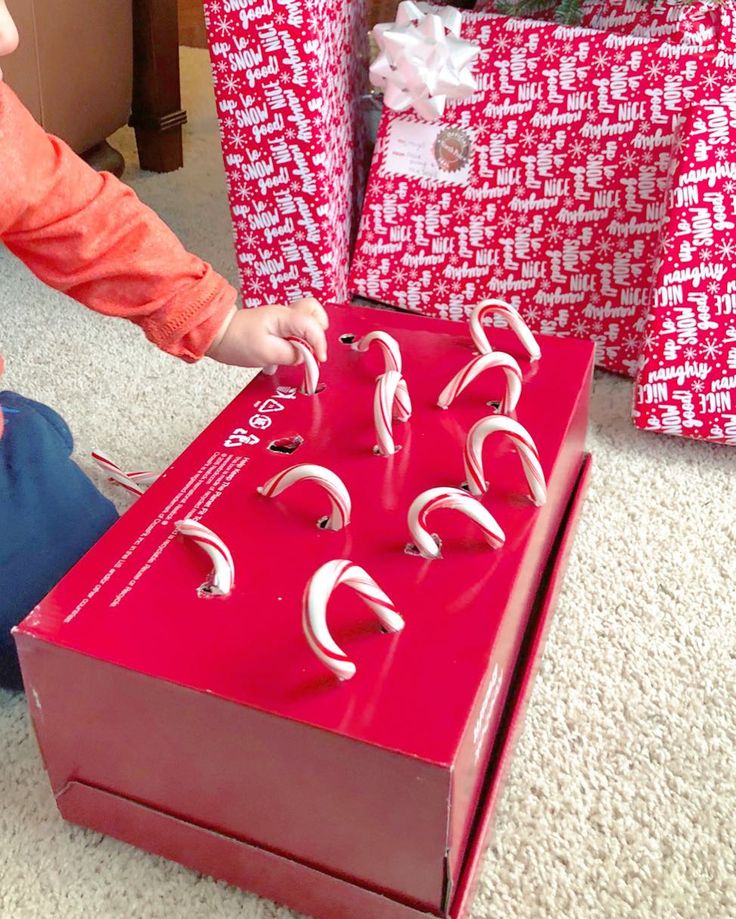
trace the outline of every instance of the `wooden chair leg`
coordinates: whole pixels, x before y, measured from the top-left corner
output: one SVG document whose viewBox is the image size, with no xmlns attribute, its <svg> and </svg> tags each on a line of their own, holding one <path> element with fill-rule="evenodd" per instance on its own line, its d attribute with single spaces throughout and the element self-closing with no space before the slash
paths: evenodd
<svg viewBox="0 0 736 919">
<path fill-rule="evenodd" d="M 162 173 L 173 171 L 183 166 L 183 152 L 181 127 L 177 127 L 164 132 L 158 127 L 150 129 L 135 127 L 135 134 L 141 168 L 145 170 Z"/>
<path fill-rule="evenodd" d="M 134 79 L 132 112 L 130 124 L 135 130 L 141 168 L 158 172 L 168 172 L 183 166 L 182 138 L 182 126 L 187 120 L 186 111 L 181 110 L 177 0 L 133 0 L 134 44 Z"/>
</svg>

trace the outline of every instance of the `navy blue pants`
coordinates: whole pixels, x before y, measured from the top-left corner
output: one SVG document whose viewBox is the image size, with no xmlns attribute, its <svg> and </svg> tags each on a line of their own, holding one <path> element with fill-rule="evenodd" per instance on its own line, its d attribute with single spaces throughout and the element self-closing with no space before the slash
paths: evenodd
<svg viewBox="0 0 736 919">
<path fill-rule="evenodd" d="M 71 567 L 118 518 L 114 505 L 101 495 L 89 479 L 70 458 L 74 443 L 68 427 L 58 414 L 48 407 L 11 392 L 0 392 L 0 406 L 4 419 L 4 431 L 0 440 L 0 686 L 22 690 L 22 682 L 11 629 L 25 617 Z"/>
</svg>

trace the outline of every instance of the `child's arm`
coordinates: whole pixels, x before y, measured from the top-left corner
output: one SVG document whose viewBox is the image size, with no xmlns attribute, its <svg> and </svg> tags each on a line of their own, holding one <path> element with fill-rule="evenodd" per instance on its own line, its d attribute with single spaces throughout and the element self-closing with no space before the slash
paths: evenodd
<svg viewBox="0 0 736 919">
<path fill-rule="evenodd" d="M 98 174 L 74 154 L 66 144 L 43 131 L 5 83 L 0 82 L 0 238 L 42 281 L 101 313 L 128 318 L 140 326 L 148 338 L 161 349 L 191 362 L 208 352 L 219 361 L 218 347 L 223 347 L 227 362 L 254 366 L 263 351 L 263 363 L 279 363 L 261 340 L 284 325 L 284 307 L 269 308 L 270 318 L 254 318 L 262 311 L 235 314 L 236 292 L 212 267 L 187 251 L 158 216 L 139 201 L 132 190 L 107 173 Z M 307 304 L 294 311 L 288 334 L 306 336 L 323 351 L 323 318 Z M 282 340 L 277 347 L 285 363 L 293 363 L 298 355 Z"/>
</svg>

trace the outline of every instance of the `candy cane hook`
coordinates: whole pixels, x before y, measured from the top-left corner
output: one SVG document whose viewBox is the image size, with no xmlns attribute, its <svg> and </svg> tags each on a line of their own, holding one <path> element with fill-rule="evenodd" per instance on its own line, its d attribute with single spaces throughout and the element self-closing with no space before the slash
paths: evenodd
<svg viewBox="0 0 736 919">
<path fill-rule="evenodd" d="M 489 316 L 497 315 L 504 319 L 515 334 L 526 351 L 531 362 L 541 358 L 541 350 L 535 338 L 517 310 L 503 300 L 490 299 L 481 301 L 472 312 L 470 319 L 470 330 L 475 346 L 481 354 L 493 352 L 493 348 L 489 342 L 483 322 Z"/>
<path fill-rule="evenodd" d="M 302 390 L 306 395 L 314 395 L 317 391 L 320 376 L 319 365 L 316 356 L 312 347 L 307 341 L 296 337 L 286 337 L 286 339 L 298 352 L 302 357 L 305 369 L 305 375 Z"/>
<path fill-rule="evenodd" d="M 384 456 L 391 455 L 397 452 L 393 436 L 393 419 L 402 422 L 409 420 L 412 413 L 412 405 L 405 380 L 398 371 L 388 371 L 378 377 L 374 398 L 374 419 L 377 441 L 377 452 Z"/>
<path fill-rule="evenodd" d="M 211 530 L 198 521 L 188 518 L 176 522 L 175 529 L 183 536 L 189 538 L 199 546 L 209 557 L 213 563 L 213 570 L 207 582 L 198 589 L 199 597 L 226 596 L 233 590 L 235 572 L 233 558 L 225 543 Z"/>
<path fill-rule="evenodd" d="M 546 486 L 544 474 L 542 470 L 536 445 L 527 430 L 515 420 L 502 415 L 493 415 L 480 420 L 472 427 L 467 435 L 464 452 L 464 460 L 468 486 L 473 495 L 482 495 L 487 491 L 487 484 L 483 470 L 482 453 L 484 441 L 492 433 L 500 432 L 509 437 L 520 457 L 531 493 L 533 502 L 539 507 L 546 503 Z"/>
<path fill-rule="evenodd" d="M 438 399 L 439 408 L 447 409 L 461 392 L 480 374 L 490 369 L 499 368 L 504 371 L 506 379 L 506 391 L 501 404 L 501 412 L 507 414 L 515 410 L 521 393 L 522 376 L 520 367 L 513 357 L 501 352 L 493 352 L 480 355 L 474 358 L 462 369 L 456 374 L 443 390 Z"/>
<path fill-rule="evenodd" d="M 384 359 L 385 367 L 385 371 L 393 371 L 402 372 L 402 358 L 400 346 L 394 337 L 383 331 L 376 331 L 368 333 L 352 345 L 353 349 L 363 353 L 367 352 L 371 344 L 375 342 L 380 346 Z"/>
<path fill-rule="evenodd" d="M 279 473 L 257 489 L 259 493 L 267 497 L 276 497 L 297 482 L 311 480 L 322 486 L 329 496 L 332 508 L 330 516 L 325 520 L 324 529 L 339 530 L 349 524 L 351 512 L 351 499 L 347 489 L 342 479 L 326 467 L 310 464 L 300 464 L 291 467 Z"/>
<path fill-rule="evenodd" d="M 356 667 L 337 644 L 329 631 L 326 619 L 327 606 L 332 593 L 341 583 L 351 587 L 375 613 L 386 630 L 393 632 L 402 631 L 405 623 L 390 599 L 364 570 L 347 560 L 333 560 L 318 569 L 306 585 L 303 602 L 303 628 L 307 641 L 318 658 L 341 680 L 348 680 L 355 675 Z"/>
<path fill-rule="evenodd" d="M 408 514 L 408 525 L 415 544 L 424 557 L 434 559 L 441 557 L 440 549 L 435 540 L 427 529 L 427 517 L 433 511 L 441 509 L 450 509 L 459 511 L 469 517 L 480 527 L 487 542 L 494 549 L 502 546 L 505 541 L 505 534 L 495 519 L 485 507 L 461 489 L 440 487 L 427 490 L 418 496 L 411 505 Z"/>
<path fill-rule="evenodd" d="M 156 473 L 147 471 L 125 472 L 111 458 L 101 451 L 93 451 L 90 456 L 96 464 L 108 474 L 108 481 L 138 496 L 142 495 L 146 487 L 153 483 L 160 475 Z"/>
</svg>

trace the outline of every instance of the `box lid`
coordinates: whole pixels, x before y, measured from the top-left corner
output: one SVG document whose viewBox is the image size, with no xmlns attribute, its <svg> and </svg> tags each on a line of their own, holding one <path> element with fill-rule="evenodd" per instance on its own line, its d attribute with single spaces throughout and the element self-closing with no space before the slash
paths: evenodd
<svg viewBox="0 0 736 919">
<path fill-rule="evenodd" d="M 302 368 L 282 368 L 275 377 L 260 376 L 221 413 L 21 624 L 19 631 L 69 649 L 266 712 L 441 765 L 451 765 L 488 665 L 500 623 L 514 605 L 534 593 L 545 550 L 558 526 L 580 463 L 565 454 L 566 436 L 580 398 L 586 397 L 592 368 L 592 345 L 579 341 L 542 338 L 542 359 L 534 365 L 523 359 L 514 335 L 505 330 L 492 330 L 493 345 L 519 356 L 525 382 L 516 417 L 535 438 L 550 492 L 547 506 L 536 509 L 526 497 L 526 484 L 519 460 L 507 440 L 489 438 L 484 463 L 492 488 L 483 501 L 508 535 L 503 550 L 490 551 L 473 524 L 461 515 L 439 512 L 429 521 L 443 536 L 443 559 L 431 562 L 406 553 L 408 504 L 423 490 L 440 485 L 458 486 L 464 479 L 462 448 L 468 427 L 491 411 L 486 402 L 501 395 L 503 380 L 490 372 L 474 382 L 447 412 L 435 407 L 440 389 L 473 356 L 472 342 L 463 325 L 371 310 L 337 308 L 332 311 L 329 363 L 322 370 L 323 391 L 312 397 L 293 391 L 301 382 Z M 407 622 L 402 633 L 382 635 L 372 613 L 344 587 L 333 595 L 328 617 L 332 633 L 358 667 L 355 678 L 340 684 L 310 651 L 301 627 L 301 598 L 307 580 L 324 561 L 346 558 L 365 568 L 394 601 Z M 391 457 L 373 455 L 373 391 L 383 363 L 378 352 L 358 353 L 338 339 L 347 333 L 358 337 L 375 329 L 386 329 L 400 341 L 415 414 L 407 424 L 394 426 L 401 451 Z M 274 500 L 259 495 L 255 488 L 294 463 L 326 464 L 345 480 L 353 500 L 352 524 L 339 532 L 320 530 L 314 522 L 328 510 L 326 495 L 304 482 Z M 227 598 L 202 599 L 196 595 L 211 566 L 202 552 L 174 532 L 175 520 L 201 515 L 202 522 L 226 541 L 236 562 L 235 588 Z M 305 441 L 292 456 L 270 451 L 269 444 L 297 434 Z"/>
</svg>

